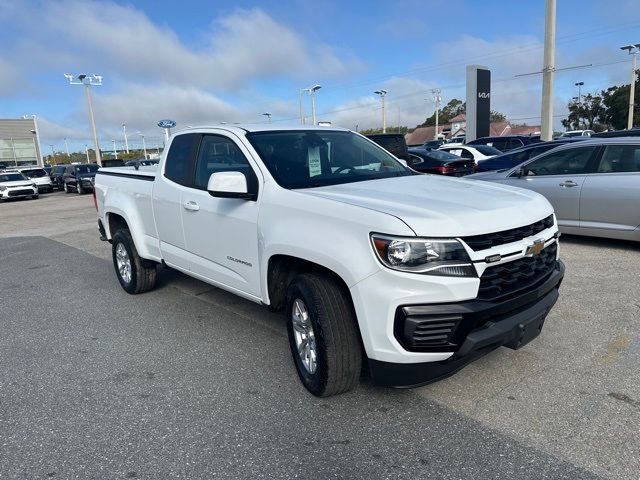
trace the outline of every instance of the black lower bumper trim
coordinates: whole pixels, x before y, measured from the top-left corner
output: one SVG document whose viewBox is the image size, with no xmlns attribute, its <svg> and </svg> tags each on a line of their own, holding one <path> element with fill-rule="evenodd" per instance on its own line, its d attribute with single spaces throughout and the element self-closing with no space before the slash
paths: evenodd
<svg viewBox="0 0 640 480">
<path fill-rule="evenodd" d="M 436 312 L 440 314 L 447 312 L 458 312 L 462 309 L 477 309 L 490 317 L 482 326 L 469 332 L 464 341 L 450 358 L 441 362 L 415 363 L 392 363 L 369 359 L 369 363 L 372 379 L 377 385 L 392 387 L 413 387 L 427 384 L 450 376 L 475 359 L 501 346 L 517 349 L 525 345 L 539 335 L 547 315 L 559 297 L 559 288 L 564 272 L 564 265 L 559 261 L 554 275 L 536 290 L 525 295 L 529 302 L 524 305 L 520 302 L 513 299 L 506 303 L 517 308 L 505 311 L 505 305 L 495 304 L 490 308 L 482 306 L 475 301 L 453 303 L 448 305 L 434 305 Z M 426 310 L 429 306 L 423 306 Z"/>
</svg>

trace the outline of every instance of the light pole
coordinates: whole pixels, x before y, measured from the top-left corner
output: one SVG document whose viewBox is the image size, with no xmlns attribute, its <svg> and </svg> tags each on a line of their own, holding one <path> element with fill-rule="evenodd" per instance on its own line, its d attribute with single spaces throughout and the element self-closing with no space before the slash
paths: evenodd
<svg viewBox="0 0 640 480">
<path fill-rule="evenodd" d="M 44 164 L 43 155 L 41 147 L 39 133 L 37 123 L 37 118 L 35 114 L 30 114 L 32 115 L 23 115 L 23 118 L 26 119 L 30 117 L 33 119 L 34 123 L 34 131 L 36 136 L 36 140 L 39 159 L 41 165 L 43 165 Z"/>
<path fill-rule="evenodd" d="M 263 113 L 262 115 L 267 117 L 268 119 L 268 123 L 271 123 L 271 115 L 273 114 L 269 113 Z"/>
<path fill-rule="evenodd" d="M 70 154 L 68 144 L 66 136 L 64 139 L 65 147 L 66 152 L 68 157 L 70 157 Z"/>
<path fill-rule="evenodd" d="M 317 84 L 304 90 L 308 92 L 310 96 L 311 100 L 312 119 L 314 127 L 317 123 L 316 119 L 315 100 L 315 94 L 318 90 L 322 88 L 321 85 Z"/>
<path fill-rule="evenodd" d="M 578 87 L 578 103 L 581 103 L 581 88 L 584 84 L 584 82 L 578 82 L 574 84 L 574 85 Z"/>
<path fill-rule="evenodd" d="M 147 158 L 148 160 L 147 153 L 145 139 L 145 135 L 140 132 L 138 132 L 138 136 L 139 134 L 142 138 L 143 148 L 145 161 Z"/>
<path fill-rule="evenodd" d="M 127 154 L 131 153 L 129 152 L 128 139 L 126 129 L 126 124 L 124 123 L 122 123 L 123 130 L 125 143 L 125 149 Z"/>
<path fill-rule="evenodd" d="M 386 133 L 386 123 L 385 102 L 385 97 L 387 93 L 387 91 L 381 89 L 374 92 L 374 94 L 379 95 L 381 100 L 382 112 L 382 133 Z"/>
<path fill-rule="evenodd" d="M 441 89 L 432 89 L 433 98 L 436 105 L 435 116 L 435 131 L 434 140 L 438 140 L 439 134 L 439 109 L 440 103 L 442 99 L 441 94 Z"/>
<path fill-rule="evenodd" d="M 71 85 L 84 85 L 85 89 L 85 93 L 87 101 L 90 120 L 93 134 L 95 149 L 96 160 L 98 164 L 102 166 L 100 150 L 93 112 L 91 92 L 90 87 L 93 86 L 98 86 L 102 85 L 102 76 L 93 74 L 92 75 L 80 74 L 74 77 L 72 74 L 65 73 L 64 75 Z"/>
<path fill-rule="evenodd" d="M 114 140 L 116 139 L 112 140 L 113 146 L 113 150 L 115 159 L 118 159 L 118 154 L 116 146 L 116 141 Z"/>
<path fill-rule="evenodd" d="M 87 163 L 88 165 L 90 162 L 88 150 L 88 146 L 89 145 L 85 144 L 85 151 Z"/>
<path fill-rule="evenodd" d="M 53 144 L 49 144 L 50 147 L 52 152 L 52 161 L 55 157 L 54 145 Z"/>
<path fill-rule="evenodd" d="M 306 90 L 307 89 L 300 89 L 299 92 L 299 96 L 298 100 L 299 106 L 299 112 L 300 122 L 303 126 L 305 123 L 305 118 L 303 110 L 302 98 L 303 94 Z"/>
<path fill-rule="evenodd" d="M 629 107 L 627 129 L 633 128 L 634 105 L 635 99 L 635 87 L 636 79 L 637 59 L 637 55 L 640 51 L 640 44 L 636 44 L 634 45 L 629 45 L 621 47 L 620 46 L 621 50 L 626 50 L 632 57 L 631 79 L 630 88 L 629 103 Z"/>
<path fill-rule="evenodd" d="M 556 0 L 546 0 L 545 30 L 544 45 L 543 81 L 542 90 L 541 125 L 541 141 L 552 141 L 553 133 L 553 94 L 555 63 L 555 48 L 556 26 Z"/>
</svg>

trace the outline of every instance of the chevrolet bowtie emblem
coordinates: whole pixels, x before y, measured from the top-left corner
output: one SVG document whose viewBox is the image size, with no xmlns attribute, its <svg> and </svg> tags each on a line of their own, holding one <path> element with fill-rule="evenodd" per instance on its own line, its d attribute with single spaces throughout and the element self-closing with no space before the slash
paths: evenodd
<svg viewBox="0 0 640 480">
<path fill-rule="evenodd" d="M 542 239 L 537 239 L 532 244 L 528 246 L 525 252 L 525 256 L 528 257 L 539 255 L 542 251 L 544 247 L 545 241 Z"/>
</svg>

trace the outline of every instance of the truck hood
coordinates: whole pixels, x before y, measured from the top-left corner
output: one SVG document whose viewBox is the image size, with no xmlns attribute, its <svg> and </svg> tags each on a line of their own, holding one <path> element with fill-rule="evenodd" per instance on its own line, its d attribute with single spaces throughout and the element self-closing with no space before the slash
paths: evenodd
<svg viewBox="0 0 640 480">
<path fill-rule="evenodd" d="M 392 215 L 403 221 L 419 236 L 456 237 L 495 232 L 523 226 L 537 221 L 551 214 L 553 210 L 548 201 L 541 195 L 532 191 L 486 182 L 478 182 L 435 175 L 416 175 L 409 177 L 397 177 L 301 190 L 299 192 Z"/>
</svg>

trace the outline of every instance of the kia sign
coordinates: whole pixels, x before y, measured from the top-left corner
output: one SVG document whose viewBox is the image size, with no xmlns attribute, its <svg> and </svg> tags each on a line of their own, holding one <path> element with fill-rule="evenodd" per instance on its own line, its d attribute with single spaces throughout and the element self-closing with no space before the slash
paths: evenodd
<svg viewBox="0 0 640 480">
<path fill-rule="evenodd" d="M 169 129 L 174 127 L 176 126 L 176 122 L 172 120 L 166 119 L 162 120 L 160 120 L 157 125 L 161 128 Z"/>
<path fill-rule="evenodd" d="M 485 137 L 490 135 L 490 120 L 491 72 L 487 68 L 476 65 L 467 66 L 466 101 L 466 142 L 479 138 Z"/>
</svg>

